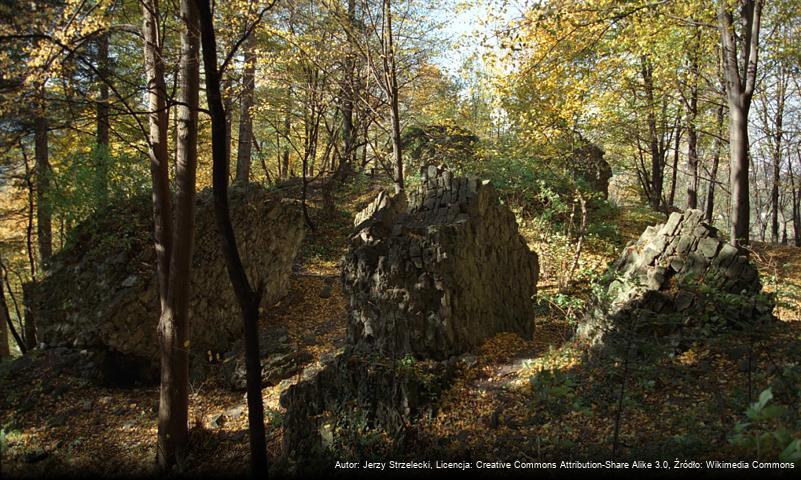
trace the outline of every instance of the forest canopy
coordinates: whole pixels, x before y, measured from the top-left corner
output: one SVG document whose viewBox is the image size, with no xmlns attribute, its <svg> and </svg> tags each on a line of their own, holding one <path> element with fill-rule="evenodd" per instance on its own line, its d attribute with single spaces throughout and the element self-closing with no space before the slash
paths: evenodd
<svg viewBox="0 0 801 480">
<path fill-rule="evenodd" d="M 670 293 L 666 306 L 636 305 L 657 316 L 670 310 L 697 339 L 673 341 L 676 350 L 650 365 L 669 370 L 696 345 L 733 326 L 753 331 L 768 318 L 790 323 L 799 317 L 801 218 L 801 0 L 174 0 L 2 0 L 0 12 L 0 358 L 9 378 L 50 376 L 13 373 L 30 359 L 79 358 L 97 336 L 107 351 L 89 361 L 106 377 L 130 369 L 147 418 L 146 450 L 162 471 L 189 468 L 197 458 L 191 424 L 209 423 L 197 409 L 231 395 L 200 401 L 199 380 L 218 376 L 248 392 L 238 415 L 219 413 L 248 431 L 250 472 L 266 474 L 299 427 L 280 397 L 300 382 L 301 374 L 345 346 L 356 347 L 389 317 L 430 340 L 434 326 L 489 317 L 481 335 L 455 329 L 436 342 L 469 373 L 455 383 L 440 374 L 440 353 L 404 352 L 404 375 L 421 368 L 429 377 L 420 389 L 433 397 L 473 399 L 476 378 L 504 362 L 503 349 L 530 356 L 512 370 L 529 382 L 523 398 L 495 395 L 488 423 L 496 432 L 507 404 L 527 401 L 525 428 L 571 424 L 556 437 L 540 429 L 550 454 L 567 452 L 580 437 L 577 416 L 591 414 L 604 397 L 616 413 L 613 432 L 603 430 L 616 456 L 626 446 L 620 429 L 631 348 L 613 364 L 625 368 L 618 398 L 585 390 L 599 372 L 578 359 L 580 331 L 618 317 L 597 306 L 629 286 L 612 275 L 635 272 L 650 290 Z M 797 388 L 773 387 L 778 375 L 797 383 L 798 364 L 761 354 L 783 338 L 788 356 L 798 349 L 798 331 L 788 326 L 781 333 L 738 337 L 739 347 L 705 346 L 704 360 L 747 350 L 747 392 L 726 389 L 720 431 L 705 433 L 739 449 L 800 460 Z M 473 259 L 458 281 L 394 278 L 370 258 L 410 259 L 391 272 L 428 268 L 452 257 Z M 385 453 L 378 432 L 341 421 L 331 429 L 358 434 L 322 434 L 327 451 Z M 20 449 L 35 437 L 23 410 L 0 419 L 1 456 L 12 430 Z M 421 327 L 408 318 L 417 301 L 392 295 L 421 288 L 442 292 L 418 301 L 442 307 Z M 119 339 L 113 324 L 152 310 L 146 333 Z M 332 384 L 360 376 L 383 386 L 371 373 L 322 370 Z M 57 449 L 39 446 L 12 458 L 34 465 Z M 524 301 L 493 303 L 505 281 Z M 432 412 L 429 425 L 448 432 L 463 420 L 445 421 Z M 643 401 L 661 385 L 646 377 L 637 383 Z M 126 398 L 117 384 L 97 386 L 103 398 Z M 4 380 L 8 404 L 19 402 L 14 382 Z M 684 278 L 704 285 L 678 295 Z M 484 436 L 472 424 L 455 437 Z M 403 254 L 392 255 L 396 237 L 405 237 Z M 759 362 L 772 365 L 763 378 L 753 373 Z M 226 332 L 192 330 L 215 323 Z M 514 321 L 497 320 L 512 308 Z M 128 357 L 145 338 L 152 343 Z M 778 401 L 793 406 L 777 414 Z"/>
</svg>

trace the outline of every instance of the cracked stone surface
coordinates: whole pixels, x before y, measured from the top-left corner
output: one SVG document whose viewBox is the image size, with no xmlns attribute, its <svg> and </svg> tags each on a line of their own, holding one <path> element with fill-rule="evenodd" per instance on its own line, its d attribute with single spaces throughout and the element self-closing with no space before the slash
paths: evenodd
<svg viewBox="0 0 801 480">
<path fill-rule="evenodd" d="M 651 337 L 675 336 L 682 334 L 697 335 L 702 328 L 707 334 L 730 328 L 742 328 L 772 319 L 773 300 L 763 293 L 757 269 L 749 260 L 747 252 L 727 242 L 718 230 L 703 221 L 703 213 L 698 210 L 688 210 L 682 213 L 673 212 L 664 224 L 648 227 L 637 241 L 629 244 L 618 259 L 610 266 L 604 292 L 578 330 L 578 334 L 597 346 L 603 344 L 629 327 L 642 336 Z"/>
</svg>

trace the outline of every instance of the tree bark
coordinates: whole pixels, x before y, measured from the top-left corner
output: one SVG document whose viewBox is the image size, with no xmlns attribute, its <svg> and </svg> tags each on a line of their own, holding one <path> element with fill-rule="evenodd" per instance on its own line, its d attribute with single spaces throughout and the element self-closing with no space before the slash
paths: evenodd
<svg viewBox="0 0 801 480">
<path fill-rule="evenodd" d="M 10 358 L 11 354 L 9 343 L 9 329 L 13 327 L 7 303 L 5 299 L 4 289 L 1 282 L 0 285 L 0 318 L 0 343 L 0 360 Z"/>
<path fill-rule="evenodd" d="M 23 337 L 20 336 L 11 319 L 7 302 L 5 296 L 5 290 L 7 290 L 12 300 L 19 323 L 22 324 L 22 316 L 18 304 L 11 288 L 8 276 L 8 270 L 0 257 L 0 273 L 2 277 L 0 280 L 0 306 L 5 315 L 5 322 L 7 322 L 7 328 L 11 333 L 21 353 L 23 354 L 27 353 L 28 349 Z M 9 345 L 7 337 L 5 345 Z"/>
<path fill-rule="evenodd" d="M 384 0 L 383 5 L 385 26 L 384 31 L 384 71 L 386 78 L 386 88 L 389 98 L 393 156 L 394 162 L 394 178 L 396 191 L 404 191 L 404 175 L 402 153 L 399 102 L 399 88 L 397 78 L 392 21 L 391 0 Z"/>
<path fill-rule="evenodd" d="M 674 204 L 678 169 L 678 164 L 680 149 L 680 145 L 682 130 L 681 119 L 678 115 L 675 124 L 674 156 L 672 168 L 671 188 L 669 194 L 668 205 L 672 207 L 676 205 Z"/>
<path fill-rule="evenodd" d="M 49 161 L 48 140 L 49 121 L 41 111 L 34 120 L 35 136 L 35 164 L 36 176 L 37 236 L 41 266 L 45 268 L 52 255 L 52 226 L 50 202 L 48 198 L 50 186 L 51 168 Z"/>
<path fill-rule="evenodd" d="M 647 58 L 644 55 L 641 59 L 641 72 L 646 96 L 647 108 L 647 119 L 649 135 L 649 142 L 651 161 L 651 175 L 650 204 L 653 209 L 658 209 L 662 203 L 662 195 L 664 180 L 664 154 L 661 150 L 658 136 L 656 120 L 654 92 L 652 73 L 652 68 Z"/>
<path fill-rule="evenodd" d="M 343 145 L 342 158 L 340 161 L 340 170 L 343 168 L 351 168 L 354 163 L 355 152 L 354 145 L 355 136 L 354 121 L 354 111 L 355 93 L 356 93 L 354 76 L 355 66 L 355 57 L 350 49 L 346 54 L 345 63 L 345 75 L 342 88 L 343 92 L 342 110 L 343 116 Z M 353 28 L 355 25 L 355 16 L 356 0 L 348 0 L 348 8 L 347 12 L 348 28 Z"/>
<path fill-rule="evenodd" d="M 154 227 L 154 241 L 157 260 L 157 273 L 161 313 L 167 308 L 167 295 L 172 238 L 171 205 L 169 182 L 168 127 L 167 91 L 164 76 L 164 67 L 162 55 L 162 42 L 160 28 L 159 0 L 142 0 L 143 23 L 145 78 L 147 84 L 149 137 L 148 144 L 152 185 L 152 196 Z"/>
<path fill-rule="evenodd" d="M 714 143 L 712 165 L 707 193 L 705 217 L 707 222 L 712 223 L 714 219 L 714 213 L 715 193 L 722 143 L 721 137 L 722 133 L 723 119 L 724 115 L 722 104 L 717 111 L 716 119 L 717 131 L 717 137 Z"/>
<path fill-rule="evenodd" d="M 789 174 L 791 187 L 792 201 L 792 214 L 794 237 L 793 236 L 794 245 L 798 247 L 801 246 L 801 189 L 797 188 L 795 178 L 794 169 L 791 162 L 789 170 Z M 801 159 L 801 150 L 797 158 Z"/>
<path fill-rule="evenodd" d="M 251 32 L 245 44 L 244 56 L 243 89 L 240 106 L 240 116 L 236 178 L 236 183 L 245 184 L 249 183 L 252 157 L 253 127 L 252 123 L 251 110 L 254 103 L 255 86 L 256 44 L 256 37 L 255 32 Z"/>
<path fill-rule="evenodd" d="M 110 152 L 109 145 L 109 88 L 108 84 L 109 78 L 109 32 L 104 32 L 97 37 L 97 68 L 99 76 L 99 97 L 96 106 L 96 141 L 97 145 L 96 156 L 96 179 L 98 196 L 101 205 L 106 203 L 108 196 L 108 166 Z"/>
<path fill-rule="evenodd" d="M 225 154 L 225 114 L 220 93 L 220 83 L 216 51 L 217 45 L 210 6 L 208 0 L 194 0 L 200 14 L 200 21 L 203 49 L 203 58 L 206 75 L 206 94 L 212 123 L 213 189 L 215 215 L 222 242 L 222 248 L 229 277 L 242 312 L 246 361 L 246 378 L 251 457 L 251 471 L 254 478 L 267 478 L 267 463 L 263 405 L 261 394 L 261 365 L 259 354 L 258 319 L 261 287 L 256 292 L 252 289 L 242 264 L 230 216 L 227 193 L 229 164 Z"/>
<path fill-rule="evenodd" d="M 165 471 L 176 465 L 183 471 L 187 456 L 188 426 L 188 372 L 190 340 L 189 309 L 192 252 L 193 248 L 195 191 L 197 160 L 197 115 L 199 95 L 199 45 L 198 14 L 195 4 L 190 0 L 181 0 L 181 15 L 184 27 L 181 31 L 181 60 L 179 70 L 180 94 L 176 113 L 178 122 L 176 149 L 176 195 L 174 224 L 166 309 L 162 311 L 159 325 L 161 349 L 161 382 L 159 416 L 159 464 Z"/>
<path fill-rule="evenodd" d="M 698 170 L 699 166 L 698 147 L 698 138 L 697 133 L 696 120 L 698 113 L 698 90 L 699 66 L 700 30 L 696 30 L 693 48 L 694 51 L 690 53 L 690 97 L 688 102 L 686 102 L 687 116 L 688 165 L 690 172 L 690 178 L 687 191 L 688 195 L 688 208 L 695 209 L 698 207 L 698 189 L 699 185 Z"/>
<path fill-rule="evenodd" d="M 282 166 L 281 173 L 281 178 L 286 179 L 290 177 L 289 163 L 290 151 L 289 136 L 291 132 L 291 117 L 293 105 L 293 90 L 290 85 L 288 89 L 287 98 L 287 110 L 284 119 L 284 133 L 285 145 L 282 154 L 281 162 Z"/>
<path fill-rule="evenodd" d="M 730 235 L 732 244 L 747 245 L 749 241 L 750 221 L 748 116 L 755 85 L 758 60 L 758 47 L 763 0 L 741 0 L 738 15 L 741 31 L 739 35 L 735 35 L 733 14 L 728 10 L 728 2 L 719 1 L 718 24 L 720 32 L 727 97 L 730 121 L 730 151 L 731 212 L 732 222 Z M 737 45 L 738 39 L 742 44 Z"/>
<path fill-rule="evenodd" d="M 780 69 L 777 84 L 777 102 L 774 120 L 773 147 L 773 173 L 771 195 L 772 222 L 771 223 L 771 240 L 775 243 L 779 241 L 779 222 L 778 215 L 780 207 L 779 200 L 781 162 L 782 160 L 783 136 L 783 127 L 785 99 L 785 94 L 786 88 L 783 67 L 779 67 Z"/>
</svg>

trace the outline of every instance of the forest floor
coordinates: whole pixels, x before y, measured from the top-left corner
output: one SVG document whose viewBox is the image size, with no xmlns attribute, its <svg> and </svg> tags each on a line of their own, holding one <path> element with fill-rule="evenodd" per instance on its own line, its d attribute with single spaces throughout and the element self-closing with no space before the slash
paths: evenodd
<svg viewBox="0 0 801 480">
<path fill-rule="evenodd" d="M 621 363 L 610 358 L 587 362 L 573 336 L 577 312 L 590 293 L 591 283 L 626 242 L 637 238 L 646 226 L 660 221 L 660 216 L 640 209 L 620 208 L 605 221 L 617 226 L 611 234 L 589 238 L 569 297 L 559 294 L 556 287 L 563 256 L 536 225 L 523 222 L 520 230 L 540 256 L 542 274 L 537 295 L 542 298 L 533 339 L 526 340 L 511 334 L 498 334 L 476 352 L 474 364 L 461 370 L 452 386 L 440 398 L 435 416 L 421 420 L 400 452 L 378 444 L 360 447 L 363 458 L 445 459 L 547 461 L 619 458 L 653 460 L 669 457 L 690 460 L 743 458 L 756 453 L 747 441 L 751 436 L 780 431 L 780 418 L 752 423 L 738 442 L 731 442 L 748 406 L 770 385 L 776 401 L 799 409 L 798 386 L 801 382 L 801 287 L 801 248 L 757 244 L 753 247 L 766 289 L 777 293 L 780 322 L 769 330 L 744 336 L 740 331 L 700 342 L 680 355 Z M 0 374 L 2 473 L 23 476 L 61 473 L 138 475 L 154 473 L 158 388 L 125 389 L 100 387 L 69 375 L 60 375 L 45 352 L 3 366 Z M 344 344 L 346 301 L 339 285 L 339 260 L 345 252 L 353 215 L 376 195 L 379 187 L 362 182 L 336 193 L 337 211 L 323 219 L 317 190 L 311 194 L 310 211 L 317 230 L 308 232 L 294 272 L 290 294 L 263 317 L 264 326 L 287 325 L 291 342 L 312 352 L 316 363 L 335 353 Z M 238 474 L 248 471 L 247 417 L 243 392 L 233 392 L 211 379 L 190 389 L 191 454 L 187 473 Z M 299 376 L 263 390 L 271 462 L 280 456 L 282 410 L 277 399 Z M 762 444 L 759 454 L 766 459 L 774 458 L 780 445 Z M 788 434 L 798 439 L 801 432 L 790 428 Z"/>
</svg>

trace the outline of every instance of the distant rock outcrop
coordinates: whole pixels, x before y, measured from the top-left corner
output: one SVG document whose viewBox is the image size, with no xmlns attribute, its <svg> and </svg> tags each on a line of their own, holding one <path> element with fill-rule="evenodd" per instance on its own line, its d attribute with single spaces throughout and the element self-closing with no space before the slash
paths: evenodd
<svg viewBox="0 0 801 480">
<path fill-rule="evenodd" d="M 63 346 L 111 352 L 106 358 L 124 358 L 144 366 L 157 367 L 159 363 L 157 329 L 159 313 L 158 288 L 155 272 L 155 253 L 152 241 L 152 212 L 149 198 L 139 197 L 112 206 L 96 214 L 77 227 L 70 243 L 53 258 L 51 266 L 42 280 L 26 287 L 26 302 L 36 321 L 39 338 L 47 347 Z M 245 267 L 252 282 L 265 284 L 262 305 L 270 305 L 287 293 L 292 263 L 303 236 L 302 214 L 296 204 L 276 198 L 261 187 L 252 186 L 231 190 L 232 220 Z M 197 203 L 190 310 L 191 328 L 190 349 L 193 357 L 207 358 L 208 352 L 225 352 L 233 341 L 241 339 L 242 325 L 239 310 L 223 261 L 214 217 L 211 191 L 198 193 Z"/>
<path fill-rule="evenodd" d="M 574 150 L 569 160 L 569 167 L 577 176 L 585 181 L 593 191 L 599 192 L 603 199 L 607 199 L 609 194 L 609 185 L 612 174 L 611 167 L 604 157 L 604 152 L 601 148 L 590 142 L 587 142 Z"/>
<path fill-rule="evenodd" d="M 672 213 L 666 223 L 646 228 L 638 241 L 630 243 L 619 258 L 611 265 L 604 293 L 579 329 L 578 334 L 597 346 L 622 339 L 624 333 L 634 333 L 640 338 L 669 338 L 676 341 L 710 334 L 724 329 L 748 327 L 772 318 L 773 300 L 763 293 L 757 269 L 749 259 L 746 251 L 739 249 L 720 237 L 718 230 L 703 221 L 703 213 L 698 210 L 688 210 L 682 213 Z"/>
</svg>

